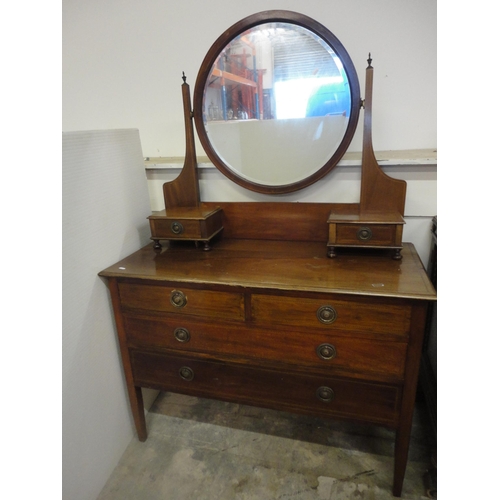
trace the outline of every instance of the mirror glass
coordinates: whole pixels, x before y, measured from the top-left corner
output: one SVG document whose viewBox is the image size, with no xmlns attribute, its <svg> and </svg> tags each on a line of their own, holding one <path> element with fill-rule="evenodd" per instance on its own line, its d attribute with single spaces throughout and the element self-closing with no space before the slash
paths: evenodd
<svg viewBox="0 0 500 500">
<path fill-rule="evenodd" d="M 195 116 L 200 138 L 209 156 L 219 169 L 241 185 L 259 192 L 287 192 L 305 187 L 334 167 L 347 147 L 355 129 L 359 112 L 359 89 L 356 78 L 353 93 L 353 76 L 349 77 L 344 63 L 333 43 L 304 26 L 288 22 L 264 22 L 238 33 L 214 54 L 203 78 L 202 96 L 197 98 L 201 108 Z M 333 41 L 342 47 L 332 34 Z"/>
</svg>

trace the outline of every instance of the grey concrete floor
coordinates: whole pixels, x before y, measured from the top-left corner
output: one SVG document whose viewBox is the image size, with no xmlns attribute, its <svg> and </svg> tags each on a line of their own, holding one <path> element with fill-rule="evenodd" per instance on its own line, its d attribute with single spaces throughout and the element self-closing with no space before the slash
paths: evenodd
<svg viewBox="0 0 500 500">
<path fill-rule="evenodd" d="M 347 500 L 379 500 L 392 499 L 394 432 L 383 428 L 322 419 L 162 392 L 147 415 L 148 439 L 143 443 L 133 439 L 97 500 Z M 424 405 L 418 401 L 413 422 L 411 445 L 402 498 L 412 500 L 434 498 L 427 492 L 433 481 L 429 481 L 433 449 L 430 429 Z"/>
</svg>

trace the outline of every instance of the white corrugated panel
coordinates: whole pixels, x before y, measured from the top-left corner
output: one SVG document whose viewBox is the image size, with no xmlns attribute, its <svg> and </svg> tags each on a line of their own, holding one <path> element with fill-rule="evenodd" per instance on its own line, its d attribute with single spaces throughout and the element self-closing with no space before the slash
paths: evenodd
<svg viewBox="0 0 500 500">
<path fill-rule="evenodd" d="M 62 141 L 63 193 L 63 329 L 62 333 L 63 419 L 63 498 L 69 500 L 87 500 L 96 498 L 133 435 L 133 426 L 128 405 L 109 297 L 105 281 L 98 277 L 98 272 L 148 243 L 149 231 L 147 216 L 151 213 L 139 133 L 137 129 L 76 132 L 64 133 Z"/>
</svg>

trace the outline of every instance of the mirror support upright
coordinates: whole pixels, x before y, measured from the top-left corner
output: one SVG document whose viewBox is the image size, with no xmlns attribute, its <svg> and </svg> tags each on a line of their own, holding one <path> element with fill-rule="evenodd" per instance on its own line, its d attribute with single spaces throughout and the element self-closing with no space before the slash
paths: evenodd
<svg viewBox="0 0 500 500">
<path fill-rule="evenodd" d="M 361 192 L 359 205 L 353 205 L 357 209 L 349 213 L 339 213 L 333 210 L 327 222 L 329 226 L 328 257 L 336 257 L 336 249 L 343 247 L 384 248 L 393 250 L 393 258 L 397 260 L 401 259 L 402 237 L 404 221 L 403 217 L 406 197 L 406 181 L 391 178 L 382 171 L 375 157 L 372 141 L 372 111 L 373 71 L 371 55 L 369 54 L 365 89 L 363 143 L 361 175 Z"/>
<path fill-rule="evenodd" d="M 366 72 L 366 81 L 364 109 L 363 149 L 362 156 L 362 171 L 361 186 L 360 209 L 360 213 L 373 212 L 396 212 L 402 216 L 404 212 L 406 193 L 406 181 L 392 178 L 385 174 L 381 169 L 376 159 L 374 152 L 372 138 L 372 105 L 373 83 L 373 71 L 371 55 L 369 53 L 368 65 Z"/>
<path fill-rule="evenodd" d="M 193 124 L 193 114 L 191 108 L 190 89 L 183 72 L 183 81 L 182 88 L 186 143 L 186 153 L 184 166 L 179 176 L 172 181 L 164 183 L 163 190 L 165 205 L 164 211 L 154 213 L 148 217 L 150 223 L 151 233 L 155 251 L 161 252 L 162 248 L 159 240 L 178 241 L 194 241 L 197 247 L 201 242 L 205 251 L 211 250 L 210 240 L 223 230 L 221 208 L 209 209 L 203 208 L 200 203 L 200 193 Z"/>
<path fill-rule="evenodd" d="M 192 116 L 190 93 L 190 88 L 186 81 L 186 77 L 183 71 L 183 77 L 182 92 L 184 113 L 186 148 L 185 160 L 183 168 L 179 176 L 171 182 L 164 183 L 163 190 L 165 205 L 167 209 L 172 208 L 187 207 L 192 208 L 199 207 L 200 201 L 200 194 L 198 178 L 198 173 Z"/>
</svg>

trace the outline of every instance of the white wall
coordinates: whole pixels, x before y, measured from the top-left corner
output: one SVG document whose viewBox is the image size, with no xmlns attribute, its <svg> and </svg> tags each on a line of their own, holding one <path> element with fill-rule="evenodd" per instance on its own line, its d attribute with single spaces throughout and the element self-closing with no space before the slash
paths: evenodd
<svg viewBox="0 0 500 500">
<path fill-rule="evenodd" d="M 435 0 L 402 1 L 398 0 L 338 0 L 334 2 L 322 0 L 255 0 L 251 2 L 185 0 L 181 2 L 170 0 L 63 0 L 63 130 L 123 128 L 139 128 L 144 156 L 180 156 L 184 154 L 185 143 L 181 95 L 182 71 L 186 73 L 192 92 L 200 65 L 212 43 L 230 26 L 244 17 L 262 10 L 283 9 L 300 12 L 318 20 L 336 35 L 349 53 L 356 68 L 364 97 L 364 74 L 368 52 L 372 54 L 375 75 L 374 88 L 374 146 L 376 150 L 428 149 L 436 147 L 437 20 Z M 361 150 L 361 136 L 358 132 L 350 150 Z"/>
<path fill-rule="evenodd" d="M 150 234 L 147 220 L 150 210 L 138 130 L 115 130 L 111 131 L 72 132 L 63 134 L 62 155 L 63 179 L 63 296 L 62 365 L 63 428 L 62 432 L 63 454 L 63 499 L 68 500 L 92 500 L 96 498 L 132 438 L 134 430 L 119 353 L 109 294 L 104 280 L 98 277 L 99 272 L 148 243 Z M 156 392 L 145 392 L 145 405 L 150 404 Z"/>
</svg>

